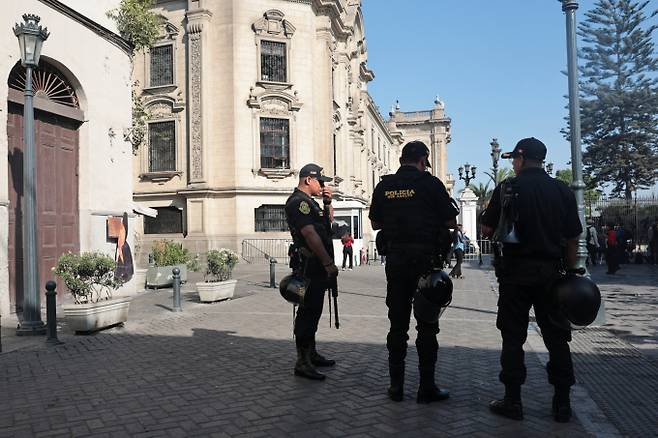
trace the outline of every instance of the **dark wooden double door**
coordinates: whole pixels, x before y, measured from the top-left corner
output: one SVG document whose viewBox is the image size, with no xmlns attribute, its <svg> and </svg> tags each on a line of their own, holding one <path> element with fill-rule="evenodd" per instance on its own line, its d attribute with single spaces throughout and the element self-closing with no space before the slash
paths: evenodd
<svg viewBox="0 0 658 438">
<path fill-rule="evenodd" d="M 37 150 L 36 186 L 37 196 L 38 255 L 39 259 L 40 279 L 39 283 L 42 297 L 45 292 L 45 282 L 54 278 L 52 268 L 60 255 L 69 251 L 74 252 L 79 251 L 78 171 L 78 132 L 79 122 L 53 114 L 36 110 L 35 115 L 35 142 Z M 23 155 L 23 106 L 9 102 L 7 127 L 8 143 L 9 183 L 9 238 L 8 247 L 10 303 L 13 311 L 21 312 L 23 297 Z"/>
</svg>

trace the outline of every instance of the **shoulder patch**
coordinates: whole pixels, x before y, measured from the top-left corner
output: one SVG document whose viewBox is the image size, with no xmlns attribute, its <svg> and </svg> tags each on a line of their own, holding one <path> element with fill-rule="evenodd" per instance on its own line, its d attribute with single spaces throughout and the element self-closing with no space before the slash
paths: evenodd
<svg viewBox="0 0 658 438">
<path fill-rule="evenodd" d="M 299 211 L 303 214 L 308 215 L 310 212 L 310 208 L 309 204 L 305 201 L 302 201 L 299 206 Z"/>
</svg>

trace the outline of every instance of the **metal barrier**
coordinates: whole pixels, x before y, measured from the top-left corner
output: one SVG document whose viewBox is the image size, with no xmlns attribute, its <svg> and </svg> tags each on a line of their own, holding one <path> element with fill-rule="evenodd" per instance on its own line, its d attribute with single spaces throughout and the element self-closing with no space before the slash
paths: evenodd
<svg viewBox="0 0 658 438">
<path fill-rule="evenodd" d="M 477 240 L 478 247 L 477 249 L 471 244 L 469 244 L 469 248 L 465 251 L 464 257 L 464 261 L 480 260 L 482 256 L 487 256 L 492 254 L 492 250 L 491 241 L 487 239 Z"/>
<path fill-rule="evenodd" d="M 269 263 L 269 260 L 273 258 L 279 261 L 288 259 L 289 244 L 293 241 L 289 239 L 243 239 L 241 246 L 241 256 L 247 263 Z"/>
</svg>

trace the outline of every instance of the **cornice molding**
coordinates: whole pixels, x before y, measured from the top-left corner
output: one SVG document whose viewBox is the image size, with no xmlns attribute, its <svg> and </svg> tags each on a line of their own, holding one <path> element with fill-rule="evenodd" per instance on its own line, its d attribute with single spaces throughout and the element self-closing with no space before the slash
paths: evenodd
<svg viewBox="0 0 658 438">
<path fill-rule="evenodd" d="M 109 42 L 110 42 L 122 50 L 128 55 L 132 55 L 134 48 L 132 44 L 119 35 L 106 28 L 57 0 L 37 0 L 42 3 L 77 22 L 90 30 Z"/>
</svg>

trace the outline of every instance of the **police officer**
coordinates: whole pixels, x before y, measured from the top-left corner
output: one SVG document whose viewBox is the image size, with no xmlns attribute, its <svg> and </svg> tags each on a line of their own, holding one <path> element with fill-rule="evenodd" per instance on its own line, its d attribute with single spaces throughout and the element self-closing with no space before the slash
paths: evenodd
<svg viewBox="0 0 658 438">
<path fill-rule="evenodd" d="M 512 152 L 504 153 L 502 158 L 511 158 L 515 177 L 504 180 L 495 189 L 490 202 L 481 219 L 484 234 L 492 237 L 502 245 L 502 258 L 495 262 L 499 286 L 497 326 L 502 335 L 501 370 L 499 377 L 505 388 L 505 398 L 490 402 L 490 409 L 496 414 L 518 420 L 523 418 L 520 389 L 526 378 L 523 345 L 526 341 L 530 307 L 534 306 L 535 316 L 550 356 L 547 368 L 549 382 L 555 387 L 552 408 L 555 421 L 568 422 L 571 416 L 569 389 L 574 383 L 574 372 L 568 343 L 571 339 L 570 329 L 555 325 L 549 317 L 551 299 L 548 287 L 559 276 L 558 272 L 562 265 L 572 269 L 576 268 L 578 238 L 582 231 L 574 195 L 566 184 L 549 176 L 541 167 L 546 155 L 546 146 L 539 140 L 533 137 L 520 140 Z"/>
<path fill-rule="evenodd" d="M 294 370 L 295 375 L 314 380 L 324 380 L 325 376 L 316 370 L 315 366 L 333 366 L 336 362 L 320 355 L 316 350 L 315 335 L 323 308 L 324 294 L 328 286 L 328 277 L 339 274 L 334 262 L 333 245 L 330 232 L 330 224 L 333 211 L 331 206 L 332 198 L 332 189 L 323 183 L 333 180 L 323 175 L 321 166 L 310 163 L 300 169 L 298 186 L 286 202 L 285 213 L 295 247 L 300 254 L 301 262 L 299 268 L 307 283 L 304 302 L 297 311 L 294 329 L 297 351 L 297 360 Z M 324 209 L 313 198 L 322 196 Z"/>
<path fill-rule="evenodd" d="M 432 268 L 431 263 L 432 256 L 438 252 L 440 231 L 456 225 L 455 217 L 458 212 L 441 181 L 425 170 L 431 166 L 428 159 L 429 150 L 425 144 L 419 141 L 412 141 L 404 146 L 400 160 L 400 168 L 395 174 L 384 176 L 374 191 L 369 216 L 374 230 L 380 230 L 386 250 L 387 303 L 390 328 L 387 338 L 387 346 L 389 353 L 390 386 L 388 390 L 389 398 L 395 401 L 402 401 L 409 324 L 413 297 L 419 277 Z M 438 322 L 430 323 L 417 320 L 417 337 L 416 344 L 419 357 L 420 386 L 417 395 L 417 403 L 427 403 L 446 399 L 450 396 L 448 391 L 438 389 L 435 383 L 435 367 L 438 348 L 437 335 L 439 331 Z"/>
</svg>

